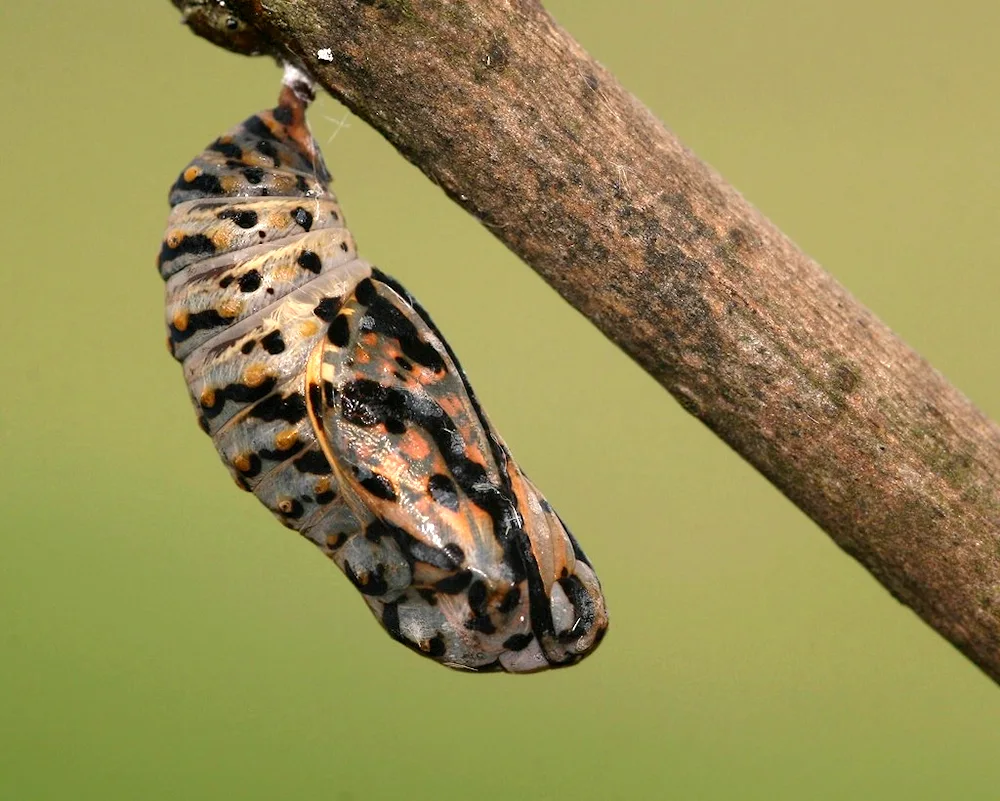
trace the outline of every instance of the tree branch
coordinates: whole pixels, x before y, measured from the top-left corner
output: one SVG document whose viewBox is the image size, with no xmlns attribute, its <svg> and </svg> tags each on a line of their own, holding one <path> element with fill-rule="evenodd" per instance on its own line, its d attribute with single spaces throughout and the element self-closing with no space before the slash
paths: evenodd
<svg viewBox="0 0 1000 801">
<path fill-rule="evenodd" d="M 232 50 L 265 50 L 303 66 L 529 265 L 698 417 L 781 490 L 886 587 L 994 679 L 1000 677 L 1000 430 L 677 139 L 549 17 L 536 0 L 473 3 L 455 0 L 229 0 L 224 13 L 236 13 L 249 24 Z M 215 0 L 172 0 L 178 6 L 202 14 Z"/>
</svg>

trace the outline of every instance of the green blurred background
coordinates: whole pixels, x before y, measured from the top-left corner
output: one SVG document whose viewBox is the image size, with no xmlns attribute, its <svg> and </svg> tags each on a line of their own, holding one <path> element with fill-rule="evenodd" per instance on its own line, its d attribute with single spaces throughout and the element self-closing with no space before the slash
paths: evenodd
<svg viewBox="0 0 1000 801">
<path fill-rule="evenodd" d="M 614 617 L 610 636 L 596 656 L 572 670 L 526 677 L 460 675 L 419 659 L 385 636 L 337 569 L 234 488 L 189 408 L 179 369 L 164 350 L 161 283 L 154 269 L 171 181 L 202 145 L 275 98 L 279 73 L 273 63 L 226 54 L 187 33 L 167 0 L 44 0 L 3 4 L 0 17 L 3 170 L 0 353 L 0 510 L 0 798 L 5 799 L 657 799 L 995 799 L 1000 791 L 1000 690 L 843 554 L 810 522 L 365 125 L 325 98 L 311 116 L 362 251 L 421 297 L 457 350 L 492 417 L 524 466 L 570 523 L 600 571 Z M 998 331 L 1000 10 L 995 2 L 680 2 L 551 0 L 553 14 L 676 132 L 990 414 L 999 417 Z M 498 308 L 519 321 L 515 329 L 491 326 Z M 607 386 L 628 395 L 609 403 Z"/>
</svg>

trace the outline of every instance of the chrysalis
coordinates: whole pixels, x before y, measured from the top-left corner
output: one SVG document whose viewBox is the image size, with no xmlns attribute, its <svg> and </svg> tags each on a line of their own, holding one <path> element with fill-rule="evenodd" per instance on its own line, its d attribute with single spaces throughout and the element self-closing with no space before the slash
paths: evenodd
<svg viewBox="0 0 1000 801">
<path fill-rule="evenodd" d="M 328 191 L 329 175 L 304 119 L 312 88 L 287 77 L 276 108 L 256 114 L 208 146 L 182 173 L 170 192 L 171 213 L 157 265 L 165 281 L 169 348 L 182 367 L 201 423 L 240 486 L 252 492 L 286 525 L 309 539 L 344 571 L 391 637 L 420 653 L 454 668 L 527 672 L 575 663 L 599 645 L 609 622 L 600 584 L 587 558 L 560 518 L 518 467 L 483 412 L 453 352 L 421 306 L 397 282 L 359 257 L 334 195 Z"/>
</svg>

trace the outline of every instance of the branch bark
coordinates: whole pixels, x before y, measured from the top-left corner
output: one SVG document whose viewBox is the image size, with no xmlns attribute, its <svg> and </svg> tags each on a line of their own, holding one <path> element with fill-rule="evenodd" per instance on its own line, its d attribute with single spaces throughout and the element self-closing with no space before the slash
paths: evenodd
<svg viewBox="0 0 1000 801">
<path fill-rule="evenodd" d="M 178 7 L 240 16 L 240 52 L 259 49 L 300 64 L 484 225 L 810 517 L 890 591 L 993 678 L 1000 681 L 1000 429 L 692 153 L 551 19 L 536 0 L 474 3 L 452 0 L 228 0 L 222 13 L 217 0 L 172 0 Z"/>
</svg>

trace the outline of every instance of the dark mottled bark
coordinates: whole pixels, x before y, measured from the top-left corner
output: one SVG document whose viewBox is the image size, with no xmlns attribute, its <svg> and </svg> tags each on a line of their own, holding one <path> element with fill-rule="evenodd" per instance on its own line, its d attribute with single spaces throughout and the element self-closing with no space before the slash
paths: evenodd
<svg viewBox="0 0 1000 801">
<path fill-rule="evenodd" d="M 263 50 L 296 61 L 384 136 L 661 383 L 688 409 L 748 460 L 902 601 L 995 679 L 1000 677 L 1000 430 L 677 139 L 532 0 L 489 2 L 422 0 L 230 0 L 221 13 L 217 4 L 173 0 L 195 14 L 198 30 L 225 44 L 225 14 L 236 13 L 245 21 L 233 50 Z"/>
</svg>

